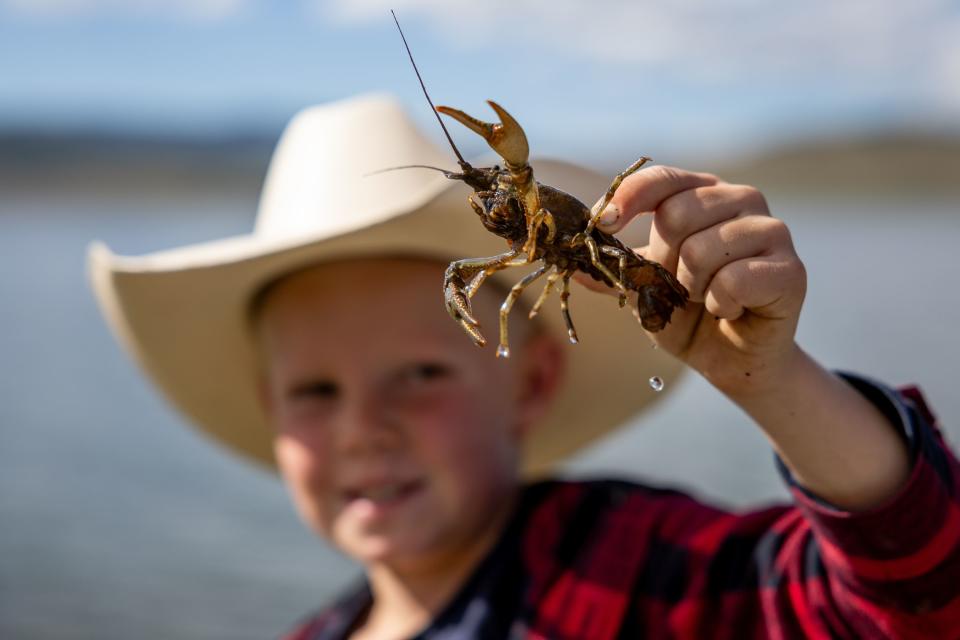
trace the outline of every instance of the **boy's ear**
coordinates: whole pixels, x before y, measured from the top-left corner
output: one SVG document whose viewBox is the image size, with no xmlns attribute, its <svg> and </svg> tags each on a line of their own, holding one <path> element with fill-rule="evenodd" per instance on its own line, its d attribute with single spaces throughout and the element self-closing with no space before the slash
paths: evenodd
<svg viewBox="0 0 960 640">
<path fill-rule="evenodd" d="M 521 358 L 519 376 L 520 388 L 518 398 L 518 426 L 522 435 L 543 418 L 552 405 L 565 377 L 566 371 L 566 359 L 563 347 L 555 337 L 544 331 L 530 337 L 523 346 L 519 354 Z"/>
</svg>

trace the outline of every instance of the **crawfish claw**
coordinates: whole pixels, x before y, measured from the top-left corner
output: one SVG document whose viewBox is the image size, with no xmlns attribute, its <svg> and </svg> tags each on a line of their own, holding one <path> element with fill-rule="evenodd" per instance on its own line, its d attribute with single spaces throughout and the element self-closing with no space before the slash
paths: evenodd
<svg viewBox="0 0 960 640">
<path fill-rule="evenodd" d="M 497 114 L 501 122 L 496 124 L 484 122 L 469 115 L 460 110 L 444 106 L 437 106 L 435 110 L 453 118 L 484 138 L 493 150 L 505 160 L 508 165 L 517 166 L 525 166 L 529 157 L 529 147 L 527 139 L 521 126 L 509 113 L 494 101 L 488 99 L 489 104 Z"/>
<path fill-rule="evenodd" d="M 473 315 L 469 300 L 462 287 L 458 287 L 456 283 L 448 280 L 444 286 L 444 296 L 446 309 L 452 318 L 457 321 L 464 330 L 473 340 L 477 346 L 483 346 L 487 343 L 479 330 L 479 323 Z"/>
</svg>

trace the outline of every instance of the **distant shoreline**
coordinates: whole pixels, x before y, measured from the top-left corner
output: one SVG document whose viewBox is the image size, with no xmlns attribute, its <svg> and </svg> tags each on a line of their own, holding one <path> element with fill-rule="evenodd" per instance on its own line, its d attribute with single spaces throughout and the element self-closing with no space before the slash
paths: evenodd
<svg viewBox="0 0 960 640">
<path fill-rule="evenodd" d="M 763 189 L 792 192 L 809 192 L 813 190 L 828 194 L 848 193 L 893 194 L 910 194 L 941 196 L 960 196 L 960 136 L 943 136 L 891 133 L 882 136 L 818 140 L 781 147 L 753 158 L 718 168 L 717 172 L 730 181 L 754 184 Z"/>
<path fill-rule="evenodd" d="M 0 133 L 0 192 L 21 193 L 58 191 L 104 195 L 128 195 L 143 194 L 182 196 L 219 193 L 255 197 L 261 186 L 275 142 L 273 137 L 169 138 L 82 133 Z M 915 194 L 941 197 L 960 196 L 960 135 L 893 133 L 875 136 L 805 141 L 779 147 L 751 158 L 739 158 L 703 168 L 734 182 L 746 182 L 777 193 L 869 194 Z"/>
</svg>

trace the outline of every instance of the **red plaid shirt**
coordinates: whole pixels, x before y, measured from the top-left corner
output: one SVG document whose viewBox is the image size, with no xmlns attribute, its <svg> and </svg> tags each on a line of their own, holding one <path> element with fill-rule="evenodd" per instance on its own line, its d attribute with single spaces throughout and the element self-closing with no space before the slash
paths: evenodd
<svg viewBox="0 0 960 640">
<path fill-rule="evenodd" d="M 960 638 L 960 465 L 945 445 L 916 388 L 894 392 L 857 378 L 847 379 L 902 428 L 914 458 L 913 472 L 907 484 L 887 503 L 869 511 L 852 513 L 833 508 L 794 484 L 781 464 L 796 504 L 737 515 L 706 506 L 685 495 L 617 481 L 539 483 L 526 488 L 521 504 L 500 540 L 457 595 L 417 638 L 440 640 L 476 638 L 581 639 L 649 638 L 848 638 L 865 639 Z M 346 637 L 371 604 L 371 593 L 365 584 L 290 633 L 288 640 L 329 640 Z"/>
</svg>

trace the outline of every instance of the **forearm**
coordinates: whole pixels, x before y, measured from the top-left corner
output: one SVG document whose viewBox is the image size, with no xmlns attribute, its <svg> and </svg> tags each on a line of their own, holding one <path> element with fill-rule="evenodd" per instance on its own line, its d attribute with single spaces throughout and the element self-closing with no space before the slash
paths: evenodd
<svg viewBox="0 0 960 640">
<path fill-rule="evenodd" d="M 797 347 L 776 387 L 763 390 L 753 389 L 727 394 L 755 420 L 770 440 L 773 447 L 801 485 L 835 506 L 852 511 L 868 509 L 892 497 L 904 484 L 910 472 L 909 454 L 903 437 L 879 410 L 842 379 L 822 368 L 818 363 Z"/>
</svg>

